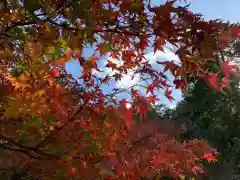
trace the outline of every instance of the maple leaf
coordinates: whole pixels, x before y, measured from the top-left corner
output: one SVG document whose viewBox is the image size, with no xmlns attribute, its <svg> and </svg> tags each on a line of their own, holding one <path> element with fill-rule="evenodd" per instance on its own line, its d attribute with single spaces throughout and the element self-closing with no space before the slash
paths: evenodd
<svg viewBox="0 0 240 180">
<path fill-rule="evenodd" d="M 143 119 L 143 117 L 146 117 L 146 114 L 149 109 L 148 105 L 142 102 L 138 102 L 140 103 L 136 104 L 137 113 L 141 114 L 140 115 L 140 118 Z"/>
<path fill-rule="evenodd" d="M 112 76 L 115 77 L 115 81 L 117 81 L 121 80 L 122 76 L 122 74 L 116 73 Z"/>
<path fill-rule="evenodd" d="M 228 61 L 226 61 L 222 64 L 222 68 L 223 72 L 226 77 L 229 77 L 230 73 L 235 74 L 237 74 L 237 72 L 235 68 L 235 65 L 233 64 L 231 64 L 231 62 L 227 60 Z"/>
<path fill-rule="evenodd" d="M 165 79 L 167 79 L 167 77 L 168 76 L 164 75 L 164 73 L 160 71 L 161 72 L 158 72 L 159 75 Z"/>
<path fill-rule="evenodd" d="M 226 87 L 231 83 L 231 81 L 228 77 L 224 77 L 221 82 L 221 90 Z"/>
<path fill-rule="evenodd" d="M 75 167 L 71 167 L 73 168 L 70 168 L 69 172 L 69 176 L 76 176 L 77 174 L 76 168 Z"/>
<path fill-rule="evenodd" d="M 121 99 L 120 105 L 125 108 L 126 108 L 126 104 L 129 102 L 125 100 L 127 99 L 123 99 L 122 101 Z"/>
<path fill-rule="evenodd" d="M 148 48 L 148 41 L 145 36 L 141 35 L 140 38 L 140 42 L 136 44 L 135 45 L 136 50 L 142 50 L 143 51 L 147 46 Z"/>
<path fill-rule="evenodd" d="M 159 82 L 165 87 L 168 87 L 169 89 L 170 85 L 168 83 L 167 85 L 167 80 L 164 80 Z"/>
<path fill-rule="evenodd" d="M 102 81 L 103 84 L 107 84 L 109 81 L 110 80 L 112 79 L 107 75 Z"/>
<path fill-rule="evenodd" d="M 66 50 L 64 53 L 68 59 L 73 55 L 73 51 L 71 50 Z"/>
<path fill-rule="evenodd" d="M 173 92 L 170 90 L 169 90 L 168 86 L 165 91 L 165 95 L 172 103 L 172 100 L 176 100 L 172 97 L 171 93 Z"/>
<path fill-rule="evenodd" d="M 65 65 L 68 60 L 66 57 L 61 57 L 58 62 L 61 67 L 65 67 Z"/>
<path fill-rule="evenodd" d="M 218 73 L 213 74 L 208 76 L 208 81 L 211 86 L 217 90 L 221 91 L 220 90 L 220 88 L 218 84 Z"/>
<path fill-rule="evenodd" d="M 215 156 L 211 153 L 205 153 L 204 152 L 203 159 L 205 159 L 209 162 L 216 162 L 217 161 L 216 156 Z"/>
<path fill-rule="evenodd" d="M 233 38 L 237 38 L 240 37 L 240 27 L 233 27 L 231 30 L 231 35 Z"/>
<path fill-rule="evenodd" d="M 71 56 L 75 59 L 79 59 L 77 60 L 81 59 L 81 56 L 77 55 L 78 54 L 74 54 Z"/>
<path fill-rule="evenodd" d="M 152 84 L 148 86 L 146 90 L 146 94 L 148 94 L 148 92 L 152 92 L 150 93 L 154 94 L 154 88 L 153 84 Z"/>
<path fill-rule="evenodd" d="M 97 44 L 97 49 L 96 50 L 100 52 L 101 55 L 107 55 L 105 54 L 111 50 L 111 45 L 107 43 L 102 43 L 98 45 Z"/>
<path fill-rule="evenodd" d="M 152 95 L 154 96 L 149 96 L 148 99 L 149 103 L 154 104 L 155 104 L 156 101 L 160 99 L 156 98 L 156 95 Z"/>
<path fill-rule="evenodd" d="M 133 122 L 133 113 L 131 109 L 127 109 L 126 111 L 125 109 L 124 117 L 126 124 L 129 129 L 132 128 Z"/>
<path fill-rule="evenodd" d="M 215 156 L 218 154 L 217 149 L 211 149 L 211 153 Z"/>
<path fill-rule="evenodd" d="M 186 90 L 186 85 L 184 81 L 182 80 L 176 79 L 172 82 L 174 83 L 176 88 L 181 90 L 183 92 L 187 91 Z"/>
<path fill-rule="evenodd" d="M 134 99 L 140 95 L 138 93 L 137 90 L 133 89 L 131 90 L 132 96 L 133 100 Z"/>
<path fill-rule="evenodd" d="M 154 166 L 158 164 L 159 164 L 159 157 L 157 156 L 153 156 L 151 162 Z"/>
<path fill-rule="evenodd" d="M 91 61 L 96 61 L 100 59 L 99 57 L 95 56 L 90 56 L 89 59 Z"/>
<path fill-rule="evenodd" d="M 192 171 L 196 174 L 198 173 L 202 173 L 203 171 L 201 167 L 202 166 L 196 165 L 192 167 Z"/>
<path fill-rule="evenodd" d="M 155 40 L 154 47 L 154 53 L 158 52 L 157 51 L 157 50 L 162 51 L 163 51 L 163 47 L 165 43 L 165 40 L 162 38 L 158 38 Z"/>
<path fill-rule="evenodd" d="M 117 65 L 114 63 L 108 60 L 107 65 L 106 63 L 105 67 L 112 68 L 112 70 L 113 70 L 117 69 Z"/>
<path fill-rule="evenodd" d="M 52 71 L 54 76 L 59 76 L 60 74 L 59 70 L 55 67 L 54 67 Z"/>
</svg>

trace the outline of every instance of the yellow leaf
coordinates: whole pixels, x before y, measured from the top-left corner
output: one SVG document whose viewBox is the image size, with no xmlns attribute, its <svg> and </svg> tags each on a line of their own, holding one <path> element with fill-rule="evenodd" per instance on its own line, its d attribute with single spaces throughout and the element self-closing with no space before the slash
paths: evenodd
<svg viewBox="0 0 240 180">
<path fill-rule="evenodd" d="M 179 176 L 181 180 L 185 180 L 186 176 L 180 174 Z"/>
<path fill-rule="evenodd" d="M 45 94 L 45 90 L 40 90 L 38 91 L 39 95 L 41 95 Z"/>
<path fill-rule="evenodd" d="M 50 130 L 52 131 L 55 130 L 54 126 L 50 126 Z"/>
</svg>

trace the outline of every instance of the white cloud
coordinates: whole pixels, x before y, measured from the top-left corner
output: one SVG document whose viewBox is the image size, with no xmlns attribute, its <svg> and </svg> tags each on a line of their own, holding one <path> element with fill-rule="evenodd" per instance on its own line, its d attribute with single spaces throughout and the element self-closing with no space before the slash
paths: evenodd
<svg viewBox="0 0 240 180">
<path fill-rule="evenodd" d="M 170 50 L 166 48 L 164 48 L 164 52 L 162 51 L 157 51 L 156 53 L 152 52 L 146 53 L 145 55 L 146 61 L 150 61 L 148 62 L 153 65 L 153 66 L 157 64 L 156 61 L 162 61 L 173 60 L 177 62 L 179 62 L 179 59 L 177 55 L 176 55 Z M 134 74 L 134 69 L 132 69 L 126 74 L 122 74 L 122 79 L 116 82 L 116 87 L 119 88 L 127 88 L 132 86 L 138 82 L 140 78 L 140 74 Z M 107 75 L 111 76 L 118 72 L 117 70 L 112 70 L 112 68 L 108 68 L 106 67 L 102 69 L 104 72 L 100 72 L 94 71 L 93 73 L 100 77 L 103 77 Z M 118 66 L 120 66 L 123 64 L 123 60 L 121 59 L 115 59 L 111 57 L 109 57 L 104 63 L 105 66 L 109 60 L 110 61 Z"/>
<path fill-rule="evenodd" d="M 134 85 L 138 82 L 140 78 L 140 74 L 139 73 L 135 74 L 134 75 L 134 71 L 132 71 L 127 74 L 122 75 L 122 76 L 121 80 L 116 82 L 116 87 L 119 88 L 126 88 L 130 87 Z"/>
<path fill-rule="evenodd" d="M 131 71 L 126 74 L 122 74 L 122 76 L 121 80 L 117 81 L 116 83 L 116 87 L 119 88 L 127 88 L 133 86 L 135 84 L 136 84 L 140 77 L 140 74 L 134 74 L 134 69 L 131 70 Z M 110 61 L 118 66 L 121 66 L 123 63 L 124 62 L 120 59 L 115 59 L 110 57 L 109 59 L 108 57 L 108 61 Z M 107 75 L 111 76 L 118 72 L 117 70 L 112 70 L 112 68 L 105 68 L 104 71 Z M 106 60 L 105 64 L 106 66 L 107 62 Z"/>
<path fill-rule="evenodd" d="M 169 106 L 169 109 L 175 109 L 176 108 L 176 104 L 173 104 Z"/>
<path fill-rule="evenodd" d="M 108 62 L 109 61 L 110 61 L 118 66 L 121 66 L 123 63 L 124 62 L 120 59 L 115 59 L 111 57 L 107 59 L 109 60 L 107 61 L 105 61 L 104 66 L 105 64 L 105 67 Z M 114 75 L 114 74 L 119 71 L 115 70 L 112 70 L 112 68 L 105 68 L 106 75 L 107 74 L 110 76 Z"/>
<path fill-rule="evenodd" d="M 92 70 L 92 74 L 97 76 L 101 78 L 103 78 L 108 74 L 104 71 L 106 70 L 102 68 L 99 68 L 100 71 L 98 71 L 95 69 Z"/>
<path fill-rule="evenodd" d="M 164 51 L 157 51 L 156 53 L 152 52 L 146 53 L 145 57 L 146 59 L 147 60 L 148 60 L 151 65 L 152 65 L 156 64 L 156 61 L 165 61 L 169 60 L 170 61 L 172 60 L 176 62 L 177 63 L 181 62 L 180 61 L 178 56 L 173 52 L 172 52 L 170 48 L 164 48 Z"/>
</svg>

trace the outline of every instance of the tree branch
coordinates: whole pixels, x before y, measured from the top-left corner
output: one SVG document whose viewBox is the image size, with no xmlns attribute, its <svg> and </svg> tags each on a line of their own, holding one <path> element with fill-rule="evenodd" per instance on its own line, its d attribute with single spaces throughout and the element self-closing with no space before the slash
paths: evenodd
<svg viewBox="0 0 240 180">
<path fill-rule="evenodd" d="M 43 140 L 38 143 L 34 149 L 36 150 L 41 148 L 45 146 L 50 140 L 53 137 L 57 134 L 63 129 L 69 125 L 72 121 L 74 121 L 77 116 L 85 107 L 88 103 L 88 99 L 87 101 L 85 101 L 83 105 L 79 107 L 79 108 L 75 113 L 68 121 L 68 122 L 64 124 L 60 127 L 58 128 L 47 136 Z"/>
<path fill-rule="evenodd" d="M 32 158 L 38 159 L 41 158 L 41 157 L 35 156 L 31 154 L 33 153 L 38 154 L 42 156 L 43 159 L 57 159 L 61 158 L 53 154 L 47 153 L 29 146 L 24 146 L 21 144 L 7 137 L 0 134 L 0 139 L 7 141 L 6 143 L 2 144 L 0 144 L 0 147 L 5 149 L 8 150 L 13 151 L 17 151 L 25 154 Z M 16 146 L 18 148 L 10 147 L 12 146 Z M 44 158 L 45 157 L 47 158 Z"/>
</svg>

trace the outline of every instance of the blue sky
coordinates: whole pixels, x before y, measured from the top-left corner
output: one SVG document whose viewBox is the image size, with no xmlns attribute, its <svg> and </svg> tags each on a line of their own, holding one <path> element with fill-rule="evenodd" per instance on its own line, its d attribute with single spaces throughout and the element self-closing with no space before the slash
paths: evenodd
<svg viewBox="0 0 240 180">
<path fill-rule="evenodd" d="M 191 10 L 196 13 L 200 13 L 203 14 L 204 18 L 208 20 L 213 19 L 221 19 L 225 21 L 236 22 L 240 21 L 240 9 L 239 11 L 240 4 L 240 0 L 227 0 L 229 1 L 223 0 L 191 0 L 190 10 Z M 168 60 L 168 58 L 172 58 L 176 59 L 175 55 L 166 49 L 166 54 L 160 52 L 154 55 L 153 52 L 149 51 L 146 55 L 147 59 L 153 60 L 153 63 L 157 58 L 157 60 L 161 59 L 163 61 Z M 157 94 L 161 101 L 159 102 L 165 104 L 169 107 L 174 107 L 178 101 L 182 100 L 181 92 L 177 90 L 173 90 L 173 95 L 176 99 L 176 101 L 170 102 L 161 94 L 164 92 L 159 92 L 159 94 Z M 77 61 L 73 61 L 73 62 L 67 64 L 67 65 L 66 69 L 75 76 L 80 76 L 80 67 Z M 117 84 L 113 85 L 112 87 L 128 87 L 127 85 L 131 84 L 129 77 L 125 76 L 122 81 Z M 86 48 L 83 52 L 85 58 L 86 58 L 92 54 L 92 52 L 91 48 Z M 125 98 L 129 99 L 130 98 L 128 94 L 127 93 L 126 93 L 119 94 L 118 98 Z M 103 88 L 105 93 L 111 92 L 112 88 L 103 85 L 102 90 Z M 165 1 L 159 0 L 152 0 L 153 5 L 154 4 L 158 4 Z M 106 56 L 107 57 L 103 57 L 101 61 L 106 61 L 108 57 Z M 104 63 L 100 63 L 100 68 L 104 68 Z M 169 73 L 168 76 L 171 80 L 173 78 L 172 77 Z M 157 64 L 152 63 L 153 67 L 157 66 Z M 136 80 L 135 78 L 132 82 L 132 85 Z M 140 89 L 141 92 L 144 89 Z"/>
<path fill-rule="evenodd" d="M 226 21 L 228 21 L 228 20 L 233 23 L 238 22 L 240 21 L 240 0 L 191 0 L 191 5 L 190 9 L 194 12 L 203 14 L 206 19 L 222 19 Z M 156 1 L 158 0 L 153 0 Z"/>
</svg>

